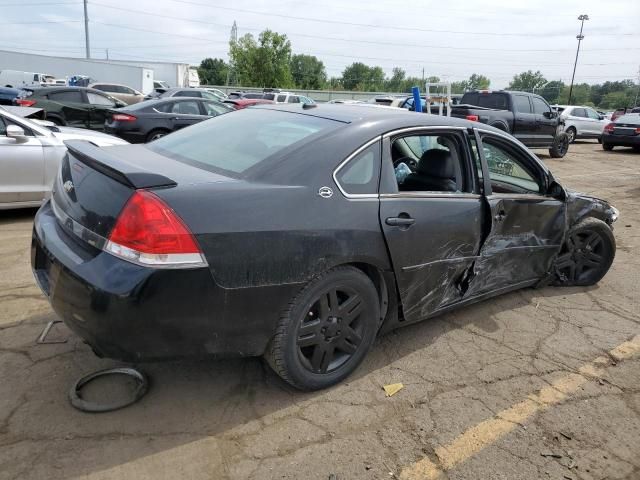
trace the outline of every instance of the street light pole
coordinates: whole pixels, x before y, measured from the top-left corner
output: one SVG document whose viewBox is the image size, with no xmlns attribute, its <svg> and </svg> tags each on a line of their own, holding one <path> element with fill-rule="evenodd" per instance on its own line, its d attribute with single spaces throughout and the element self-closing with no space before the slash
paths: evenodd
<svg viewBox="0 0 640 480">
<path fill-rule="evenodd" d="M 589 16 L 587 14 L 583 14 L 578 17 L 581 23 L 580 33 L 576 37 L 578 40 L 578 45 L 575 59 L 574 66 L 570 88 L 568 102 L 569 105 L 571 105 L 572 90 L 573 86 L 578 57 L 580 48 L 581 41 L 585 38 L 583 34 L 582 35 L 584 23 L 585 20 L 589 20 Z"/>
<path fill-rule="evenodd" d="M 91 58 L 90 51 L 89 30 L 88 19 L 87 4 L 87 0 L 84 0 L 84 20 L 85 34 L 85 38 L 86 58 L 89 59 Z"/>
</svg>

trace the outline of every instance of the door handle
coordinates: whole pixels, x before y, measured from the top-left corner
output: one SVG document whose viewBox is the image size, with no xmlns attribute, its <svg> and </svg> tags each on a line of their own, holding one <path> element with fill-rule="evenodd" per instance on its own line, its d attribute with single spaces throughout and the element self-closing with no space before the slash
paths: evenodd
<svg viewBox="0 0 640 480">
<path fill-rule="evenodd" d="M 410 217 L 389 217 L 385 219 L 385 223 L 390 226 L 408 227 L 414 224 L 416 220 Z"/>
<path fill-rule="evenodd" d="M 506 216 L 506 212 L 504 210 L 500 210 L 494 217 L 494 219 L 498 222 L 502 222 Z"/>
</svg>

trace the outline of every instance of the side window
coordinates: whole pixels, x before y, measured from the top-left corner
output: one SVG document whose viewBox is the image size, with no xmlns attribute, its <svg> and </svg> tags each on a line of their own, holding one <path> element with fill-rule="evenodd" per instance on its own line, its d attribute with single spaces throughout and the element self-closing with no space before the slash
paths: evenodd
<svg viewBox="0 0 640 480">
<path fill-rule="evenodd" d="M 34 82 L 39 82 L 39 76 L 38 74 L 34 74 L 33 79 Z"/>
<path fill-rule="evenodd" d="M 83 98 L 81 91 L 64 91 L 51 93 L 48 96 L 49 99 L 58 102 L 84 103 Z"/>
<path fill-rule="evenodd" d="M 278 95 L 277 100 L 275 100 L 279 103 L 282 103 L 286 101 L 287 97 L 286 95 Z"/>
<path fill-rule="evenodd" d="M 492 189 L 493 193 L 541 193 L 540 181 L 536 177 L 536 175 L 528 165 L 528 162 L 522 153 L 512 146 L 503 141 L 490 137 L 484 137 L 482 140 L 482 146 L 484 155 L 487 162 Z"/>
<path fill-rule="evenodd" d="M 173 96 L 178 97 L 202 97 L 201 92 L 199 91 L 195 91 L 181 90 L 183 91 L 179 91 Z"/>
<path fill-rule="evenodd" d="M 391 153 L 395 175 L 399 191 L 404 192 L 471 192 L 471 186 L 468 179 L 462 138 L 458 134 L 426 133 L 425 134 L 405 136 L 395 139 L 392 144 Z"/>
<path fill-rule="evenodd" d="M 169 102 L 165 103 L 163 103 L 152 107 L 156 112 L 165 113 L 171 113 L 171 110 L 174 104 L 175 103 Z"/>
<path fill-rule="evenodd" d="M 212 102 L 203 102 L 205 109 L 207 115 L 212 116 L 221 115 L 219 114 L 227 113 L 229 110 L 221 105 L 216 104 Z"/>
<path fill-rule="evenodd" d="M 6 125 L 4 121 L 3 117 L 0 116 L 0 136 L 5 136 L 6 134 Z"/>
<path fill-rule="evenodd" d="M 380 143 L 376 142 L 360 152 L 336 172 L 336 180 L 345 192 L 349 194 L 377 194 L 378 190 L 380 155 Z"/>
<path fill-rule="evenodd" d="M 542 115 L 544 112 L 548 112 L 550 111 L 550 107 L 541 99 L 536 97 L 532 97 L 531 99 L 533 103 L 534 111 L 535 115 L 536 114 Z"/>
<path fill-rule="evenodd" d="M 594 110 L 590 109 L 585 109 L 587 114 L 588 118 L 598 120 L 600 119 L 600 116 Z"/>
<path fill-rule="evenodd" d="M 197 101 L 180 101 L 172 105 L 171 113 L 186 115 L 200 115 L 200 112 Z"/>
<path fill-rule="evenodd" d="M 586 118 L 586 112 L 584 108 L 574 108 L 572 112 L 572 115 L 577 117 Z"/>
<path fill-rule="evenodd" d="M 90 88 L 93 88 L 97 90 L 104 91 L 109 91 L 108 86 L 106 85 L 95 85 Z"/>
<path fill-rule="evenodd" d="M 514 105 L 517 112 L 522 113 L 532 113 L 531 107 L 528 96 L 524 95 L 519 95 L 515 94 L 517 95 L 513 95 Z"/>
<path fill-rule="evenodd" d="M 300 99 L 299 97 L 295 95 L 292 95 L 288 97 L 287 103 L 300 103 Z"/>
<path fill-rule="evenodd" d="M 479 154 L 478 147 L 476 140 L 475 135 L 469 135 L 470 148 L 474 163 L 474 166 L 480 181 L 481 189 L 483 188 L 483 173 L 481 161 Z"/>
<path fill-rule="evenodd" d="M 115 103 L 108 98 L 102 95 L 91 92 L 87 92 L 87 96 L 90 104 L 95 105 L 100 105 L 114 107 Z"/>
</svg>

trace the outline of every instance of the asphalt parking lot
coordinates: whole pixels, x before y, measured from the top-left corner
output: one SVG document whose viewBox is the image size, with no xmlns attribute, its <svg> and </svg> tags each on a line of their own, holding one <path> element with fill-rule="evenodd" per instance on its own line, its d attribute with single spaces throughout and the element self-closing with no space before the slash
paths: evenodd
<svg viewBox="0 0 640 480">
<path fill-rule="evenodd" d="M 123 479 L 391 479 L 640 479 L 640 467 L 640 155 L 626 148 L 605 153 L 595 141 L 573 144 L 565 160 L 542 158 L 565 186 L 610 200 L 622 213 L 614 229 L 618 250 L 612 269 L 598 286 L 587 288 L 547 288 L 522 290 L 382 336 L 359 370 L 346 383 L 322 392 L 302 393 L 290 389 L 258 359 L 181 362 L 141 365 L 152 381 L 150 391 L 139 403 L 117 412 L 90 415 L 72 409 L 66 395 L 73 381 L 86 373 L 118 364 L 95 357 L 90 349 L 63 327 L 55 327 L 51 339 L 69 339 L 63 344 L 36 345 L 35 340 L 53 314 L 33 279 L 29 265 L 31 228 L 34 211 L 0 212 L 0 479 Z M 386 397 L 382 385 L 401 382 L 405 387 L 392 397 Z"/>
</svg>

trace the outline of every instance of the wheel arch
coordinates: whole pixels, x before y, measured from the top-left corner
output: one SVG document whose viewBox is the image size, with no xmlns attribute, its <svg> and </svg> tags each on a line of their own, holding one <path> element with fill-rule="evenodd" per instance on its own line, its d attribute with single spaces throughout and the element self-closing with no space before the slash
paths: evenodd
<svg viewBox="0 0 640 480">
<path fill-rule="evenodd" d="M 506 123 L 502 121 L 498 121 L 491 123 L 489 126 L 496 128 L 507 133 L 510 133 L 510 129 L 507 123 Z"/>
</svg>

